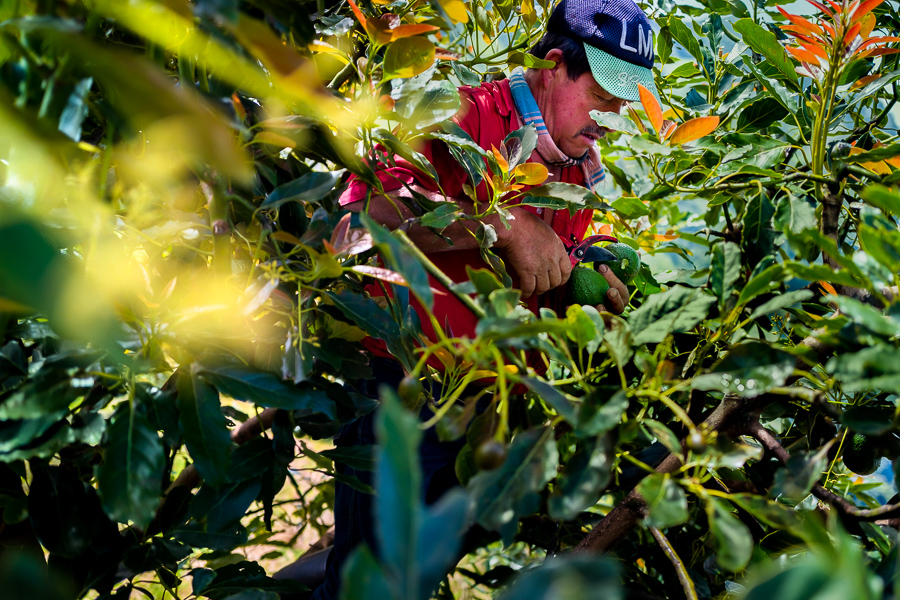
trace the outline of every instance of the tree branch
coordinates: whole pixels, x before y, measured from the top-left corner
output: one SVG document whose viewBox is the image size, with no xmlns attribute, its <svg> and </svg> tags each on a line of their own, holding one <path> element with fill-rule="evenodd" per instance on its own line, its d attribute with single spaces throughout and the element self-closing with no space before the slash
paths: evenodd
<svg viewBox="0 0 900 600">
<path fill-rule="evenodd" d="M 673 547 L 667 539 L 658 528 L 650 527 L 649 530 L 671 562 L 676 571 L 680 582 L 685 592 L 685 595 L 688 600 L 699 600 L 692 580 L 687 572 L 683 563 Z"/>
</svg>

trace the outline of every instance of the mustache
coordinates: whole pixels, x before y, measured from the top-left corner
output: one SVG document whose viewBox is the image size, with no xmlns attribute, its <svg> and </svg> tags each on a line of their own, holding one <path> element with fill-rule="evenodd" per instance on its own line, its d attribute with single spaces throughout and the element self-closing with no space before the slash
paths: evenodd
<svg viewBox="0 0 900 600">
<path fill-rule="evenodd" d="M 609 129 L 595 125 L 587 125 L 578 132 L 578 135 L 592 135 L 601 138 L 605 136 L 609 131 Z"/>
</svg>

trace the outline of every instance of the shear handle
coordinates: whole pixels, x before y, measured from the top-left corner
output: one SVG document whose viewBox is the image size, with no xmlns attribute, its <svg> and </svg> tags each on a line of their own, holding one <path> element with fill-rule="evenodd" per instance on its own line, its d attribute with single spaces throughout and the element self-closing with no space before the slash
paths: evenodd
<svg viewBox="0 0 900 600">
<path fill-rule="evenodd" d="M 570 248 L 569 251 L 571 265 L 574 266 L 580 262 L 611 262 L 617 260 L 615 256 L 607 250 L 593 245 L 603 241 L 617 243 L 617 238 L 606 235 L 594 235 L 587 238 L 580 243 Z"/>
</svg>

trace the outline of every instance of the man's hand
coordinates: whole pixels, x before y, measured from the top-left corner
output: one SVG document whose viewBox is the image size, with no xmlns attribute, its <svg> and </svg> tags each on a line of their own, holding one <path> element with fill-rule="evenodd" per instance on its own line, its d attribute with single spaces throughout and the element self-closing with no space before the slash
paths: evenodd
<svg viewBox="0 0 900 600">
<path fill-rule="evenodd" d="M 628 303 L 629 293 L 626 286 L 618 279 L 607 265 L 604 264 L 599 266 L 598 271 L 605 277 L 611 288 L 606 292 L 607 299 L 606 303 L 595 306 L 598 311 L 605 312 L 611 312 L 617 315 L 622 314 Z"/>
<path fill-rule="evenodd" d="M 496 228 L 498 235 L 497 246 L 505 252 L 506 261 L 519 277 L 519 285 L 523 298 L 542 293 L 566 283 L 571 273 L 572 268 L 570 259 L 562 242 L 553 229 L 540 219 L 524 209 L 512 209 L 515 218 L 510 229 L 506 230 L 501 226 Z"/>
</svg>

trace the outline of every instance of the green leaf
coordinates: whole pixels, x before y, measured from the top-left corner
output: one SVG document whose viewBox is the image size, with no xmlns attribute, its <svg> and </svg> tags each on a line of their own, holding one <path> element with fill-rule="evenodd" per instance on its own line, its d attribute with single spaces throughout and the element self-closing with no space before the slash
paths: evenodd
<svg viewBox="0 0 900 600">
<path fill-rule="evenodd" d="M 682 22 L 681 18 L 673 14 L 669 18 L 668 23 L 668 27 L 674 39 L 683 46 L 699 65 L 704 65 L 704 57 L 696 35 L 690 31 L 686 25 Z M 709 72 L 706 76 L 709 77 Z"/>
<path fill-rule="evenodd" d="M 598 388 L 590 393 L 581 404 L 578 410 L 575 431 L 578 436 L 589 438 L 603 434 L 611 430 L 621 422 L 623 416 L 629 405 L 627 394 L 624 390 L 618 390 L 609 398 L 605 392 Z"/>
<path fill-rule="evenodd" d="M 673 454 L 680 455 L 683 451 L 681 442 L 671 429 L 661 422 L 649 419 L 645 419 L 643 424 L 657 440 L 665 446 L 667 450 Z"/>
<path fill-rule="evenodd" d="M 799 80 L 792 61 L 773 33 L 756 24 L 752 19 L 744 18 L 734 23 L 733 28 L 741 35 L 744 42 L 756 52 L 760 54 L 783 75 L 786 79 L 794 84 Z"/>
<path fill-rule="evenodd" d="M 647 526 L 661 528 L 676 526 L 686 522 L 688 518 L 687 499 L 685 492 L 668 474 L 655 473 L 641 480 L 636 489 L 648 504 L 648 514 L 645 520 Z"/>
<path fill-rule="evenodd" d="M 608 437 L 602 436 L 579 441 L 575 452 L 567 461 L 551 496 L 548 501 L 549 516 L 554 519 L 569 520 L 575 519 L 580 513 L 597 503 L 602 492 L 611 480 L 615 453 Z"/>
<path fill-rule="evenodd" d="M 415 36 L 399 39 L 389 44 L 384 54 L 383 73 L 383 80 L 385 81 L 396 78 L 411 78 L 424 72 L 435 62 L 435 46 L 423 36 Z"/>
<path fill-rule="evenodd" d="M 864 327 L 877 334 L 890 338 L 900 334 L 900 324 L 893 317 L 885 315 L 880 311 L 869 305 L 852 298 L 844 296 L 838 296 L 832 299 L 837 305 L 843 315 L 847 317 L 852 321 Z"/>
<path fill-rule="evenodd" d="M 378 562 L 368 547 L 364 544 L 359 544 L 349 557 L 341 573 L 342 582 L 340 596 L 340 600 L 399 600 L 394 594 Z"/>
<path fill-rule="evenodd" d="M 740 276 L 741 264 L 741 254 L 740 249 L 736 244 L 729 242 L 723 242 L 713 246 L 709 281 L 710 287 L 722 304 L 731 295 L 735 283 Z"/>
<path fill-rule="evenodd" d="M 713 366 L 711 372 L 694 378 L 691 386 L 696 389 L 721 391 L 748 398 L 752 398 L 784 384 L 788 377 L 793 373 L 796 360 L 793 355 L 762 342 L 750 341 L 731 347 L 727 354 Z"/>
<path fill-rule="evenodd" d="M 739 493 L 730 495 L 729 500 L 767 525 L 779 529 L 785 529 L 796 532 L 802 528 L 802 518 L 798 512 L 784 505 L 757 495 L 746 493 Z"/>
<path fill-rule="evenodd" d="M 467 490 L 476 503 L 476 521 L 490 531 L 499 531 L 506 542 L 510 542 L 516 531 L 519 518 L 537 511 L 540 506 L 540 491 L 555 476 L 558 463 L 558 452 L 552 437 L 545 429 L 535 429 L 519 433 L 510 444 L 506 461 L 499 469 L 480 472 L 469 481 Z"/>
<path fill-rule="evenodd" d="M 757 69 L 752 61 L 752 57 L 747 56 L 744 60 L 744 64 L 753 74 L 766 91 L 783 107 L 792 115 L 796 115 L 799 110 L 799 102 L 797 94 L 789 90 L 776 79 L 766 77 Z"/>
<path fill-rule="evenodd" d="M 880 209 L 887 214 L 900 215 L 900 194 L 893 190 L 885 186 L 878 184 L 872 184 L 864 189 L 861 193 L 862 198 L 872 205 Z M 885 148 L 896 148 L 900 156 L 900 142 Z M 851 158 L 856 158 L 863 155 L 861 154 Z M 885 150 L 883 148 L 872 151 Z"/>
<path fill-rule="evenodd" d="M 745 600 L 806 600 L 827 597 L 819 594 L 827 586 L 830 580 L 830 573 L 824 565 L 806 563 L 798 565 L 777 573 L 769 578 L 757 583 L 745 597 Z"/>
<path fill-rule="evenodd" d="M 375 484 L 378 494 L 375 502 L 376 518 L 376 531 L 380 545 L 381 559 L 390 572 L 399 577 L 416 563 L 417 546 L 416 541 L 422 515 L 420 506 L 421 472 L 418 460 L 418 448 L 422 435 L 415 417 L 405 409 L 393 390 L 384 389 L 376 421 L 376 433 L 381 446 L 377 461 Z M 406 589 L 403 597 L 413 597 L 414 590 Z"/>
<path fill-rule="evenodd" d="M 396 101 L 395 112 L 418 130 L 426 129 L 450 119 L 456 114 L 460 107 L 460 98 L 457 89 L 449 80 L 430 80 L 427 73 L 419 77 L 411 79 L 398 88 L 393 89 L 392 96 Z"/>
<path fill-rule="evenodd" d="M 402 244 L 393 234 L 365 213 L 361 213 L 360 218 L 362 223 L 370 234 L 382 257 L 389 268 L 401 274 L 406 280 L 412 290 L 426 308 L 431 309 L 433 305 L 433 296 L 427 273 L 421 264 Z M 364 329 L 361 324 L 357 323 Z"/>
<path fill-rule="evenodd" d="M 436 182 L 439 177 L 433 166 L 424 155 L 414 150 L 407 144 L 401 141 L 396 135 L 384 128 L 377 128 L 372 131 L 373 138 L 379 141 L 393 153 L 405 159 L 422 171 L 431 175 Z"/>
<path fill-rule="evenodd" d="M 753 276 L 747 283 L 741 291 L 738 301 L 738 305 L 742 306 L 760 294 L 768 292 L 785 278 L 785 270 L 783 265 L 778 264 L 774 264 Z"/>
<path fill-rule="evenodd" d="M 662 342 L 669 333 L 687 332 L 705 319 L 711 306 L 716 303 L 716 298 L 699 289 L 693 289 L 681 286 L 674 286 L 667 291 L 650 296 L 641 307 L 630 314 L 629 321 L 630 329 L 635 332 L 634 344 L 657 343 Z"/>
<path fill-rule="evenodd" d="M 754 309 L 749 318 L 753 320 L 762 316 L 768 315 L 799 302 L 803 302 L 813 297 L 814 294 L 809 290 L 798 290 L 778 295 Z"/>
<path fill-rule="evenodd" d="M 621 131 L 633 135 L 639 135 L 640 132 L 632 120 L 619 114 L 612 112 L 591 111 L 589 115 L 599 126 L 608 128 L 614 131 Z"/>
<path fill-rule="evenodd" d="M 197 368 L 197 373 L 222 393 L 235 399 L 255 403 L 263 406 L 294 411 L 300 417 L 319 415 L 330 420 L 337 419 L 335 402 L 329 398 L 325 392 L 307 387 L 302 387 L 283 380 L 271 373 L 237 365 L 228 365 L 208 366 L 204 365 Z"/>
<path fill-rule="evenodd" d="M 576 419 L 576 410 L 563 393 L 555 387 L 540 379 L 526 377 L 522 377 L 521 382 L 537 395 L 540 399 L 551 407 L 570 424 L 574 423 Z"/>
<path fill-rule="evenodd" d="M 820 478 L 827 464 L 827 454 L 832 444 L 828 443 L 814 453 L 794 452 L 784 467 L 776 472 L 775 483 L 771 488 L 769 495 L 773 498 L 784 497 L 798 502 L 808 496 L 813 486 Z"/>
<path fill-rule="evenodd" d="M 119 410 L 107 432 L 102 446 L 103 461 L 95 470 L 99 493 L 105 510 L 112 519 L 124 523 L 132 521 L 139 527 L 145 528 L 153 518 L 158 507 L 166 456 L 161 442 L 156 432 L 143 417 L 128 409 L 126 404 L 125 410 Z"/>
<path fill-rule="evenodd" d="M 498 600 L 624 600 L 625 594 L 621 585 L 617 567 L 611 560 L 601 557 L 582 554 L 550 557 L 535 568 L 523 569 L 512 585 L 495 596 Z"/>
<path fill-rule="evenodd" d="M 527 68 L 552 68 L 556 63 L 542 59 L 528 53 L 518 51 L 510 53 L 507 59 L 507 63 L 510 65 L 521 65 Z"/>
<path fill-rule="evenodd" d="M 389 351 L 396 355 L 401 352 L 400 331 L 399 326 L 387 310 L 378 305 L 376 301 L 370 297 L 343 290 L 338 293 L 327 291 L 323 295 L 329 298 L 341 311 L 344 315 L 371 336 L 386 342 Z"/>
<path fill-rule="evenodd" d="M 553 182 L 527 190 L 519 201 L 522 204 L 532 206 L 549 207 L 555 209 L 567 209 L 572 215 L 579 210 L 590 208 L 608 210 L 609 206 L 600 200 L 596 194 L 579 185 L 557 182 Z"/>
<path fill-rule="evenodd" d="M 512 172 L 516 166 L 526 163 L 530 158 L 537 144 L 538 136 L 536 129 L 533 124 L 527 124 L 522 127 L 509 133 L 503 141 L 503 145 L 507 152 L 507 159 L 509 166 L 509 172 Z"/>
<path fill-rule="evenodd" d="M 279 186 L 270 192 L 260 207 L 265 208 L 274 208 L 293 201 L 302 202 L 313 202 L 321 199 L 333 190 L 335 185 L 340 180 L 341 172 L 320 172 L 314 171 L 305 174 L 299 178 Z"/>
<path fill-rule="evenodd" d="M 755 102 L 739 113 L 736 127 L 738 131 L 747 132 L 751 132 L 758 131 L 784 119 L 788 112 L 779 101 L 771 97 L 767 97 Z"/>
<path fill-rule="evenodd" d="M 630 220 L 649 215 L 651 210 L 639 199 L 635 197 L 630 197 L 622 196 L 612 202 L 612 207 L 623 219 Z"/>
<path fill-rule="evenodd" d="M 724 502 L 713 498 L 709 498 L 706 505 L 707 515 L 716 550 L 716 557 L 719 565 L 725 570 L 735 572 L 742 570 L 750 560 L 753 550 L 754 544 L 752 536 L 748 528 L 738 518 L 731 514 L 731 511 Z"/>
<path fill-rule="evenodd" d="M 830 373 L 840 382 L 846 392 L 868 391 L 873 389 L 895 393 L 900 393 L 900 377 L 895 366 L 900 363 L 900 350 L 888 345 L 879 345 L 872 347 L 864 348 L 856 352 L 843 354 L 831 358 L 826 365 L 826 370 Z"/>
<path fill-rule="evenodd" d="M 853 406 L 844 411 L 841 416 L 841 422 L 846 426 L 856 432 L 868 435 L 879 436 L 887 433 L 894 428 L 893 415 L 893 407 L 879 407 L 868 405 L 862 406 Z"/>
<path fill-rule="evenodd" d="M 177 375 L 179 421 L 182 436 L 197 469 L 203 479 L 213 485 L 222 485 L 227 479 L 230 462 L 232 445 L 226 419 L 221 410 L 218 392 L 199 377 L 197 366 L 192 366 L 190 370 L 180 369 Z"/>
</svg>

